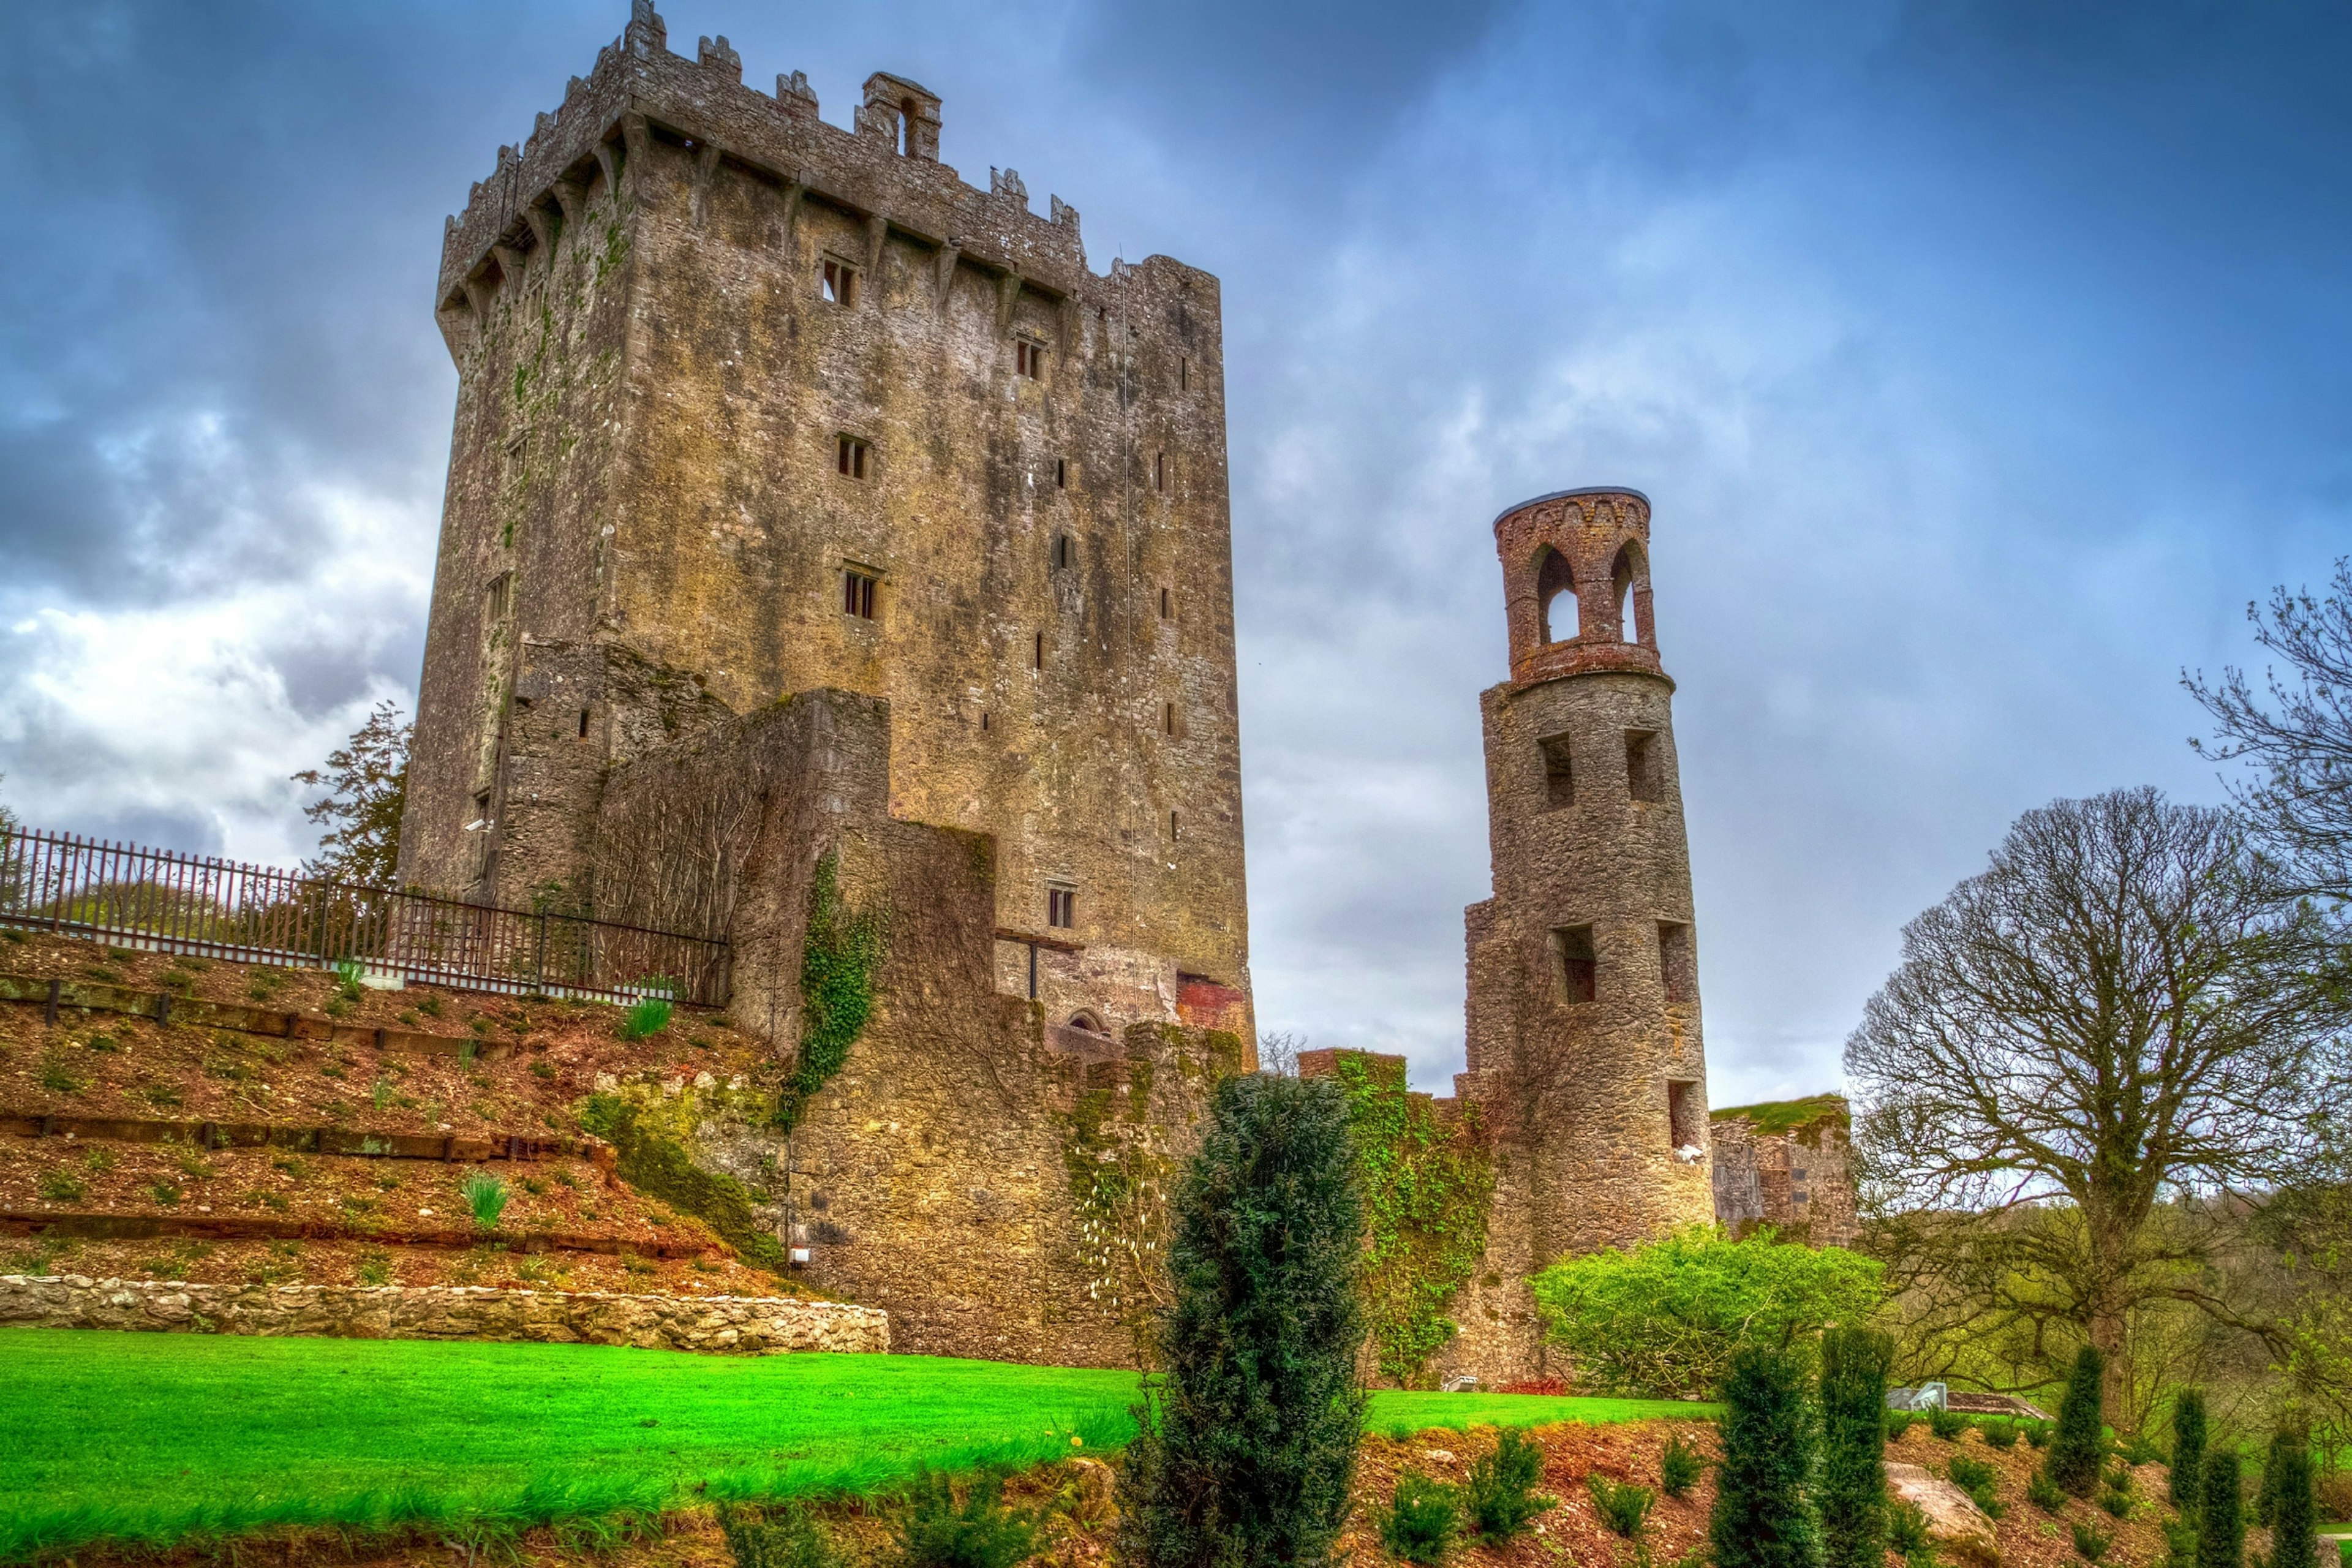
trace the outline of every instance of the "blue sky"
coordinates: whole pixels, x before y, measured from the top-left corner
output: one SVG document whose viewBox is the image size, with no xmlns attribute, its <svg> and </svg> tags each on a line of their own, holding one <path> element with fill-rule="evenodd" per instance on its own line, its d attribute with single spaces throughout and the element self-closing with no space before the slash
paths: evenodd
<svg viewBox="0 0 2352 1568">
<path fill-rule="evenodd" d="M 835 123 L 877 68 L 919 79 L 946 99 L 943 157 L 973 180 L 1003 164 L 1081 209 L 1093 263 L 1164 251 L 1220 274 L 1224 287 L 1255 965 L 1263 1025 L 1407 1055 L 1430 1087 L 1460 1065 L 1461 909 L 1487 891 L 1476 693 L 1504 672 L 1493 514 L 1526 495 L 1578 485 L 1629 484 L 1654 498 L 1655 590 L 1693 839 L 1703 992 L 1717 1103 L 1833 1085 L 1841 1040 L 1895 958 L 1900 924 L 1974 868 L 2016 813 L 2051 798 L 2142 782 L 2218 800 L 2179 674 L 2249 658 L 2244 605 L 2277 582 L 2318 584 L 2352 542 L 2347 241 L 2352 241 L 2352 18 L 2338 5 L 1752 4 L 807 6 L 681 0 L 664 8 L 674 47 L 725 32 L 754 82 L 805 68 Z M 414 690 L 455 384 L 429 311 L 443 216 L 621 28 L 625 5 L 94 4 L 20 10 L 0 70 L 0 197 L 12 217 L 0 291 L 0 793 L 34 821 L 269 859 L 308 848 L 290 773 L 319 759 L 375 699 Z"/>
</svg>

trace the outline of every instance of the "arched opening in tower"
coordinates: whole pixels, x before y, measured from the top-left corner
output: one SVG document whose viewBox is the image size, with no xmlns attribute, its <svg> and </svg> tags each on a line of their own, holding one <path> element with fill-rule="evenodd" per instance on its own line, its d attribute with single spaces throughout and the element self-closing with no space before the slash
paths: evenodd
<svg viewBox="0 0 2352 1568">
<path fill-rule="evenodd" d="M 1537 566 L 1537 596 L 1539 607 L 1541 638 L 1546 645 L 1571 640 L 1580 636 L 1580 613 L 1571 570 L 1566 558 L 1548 544 L 1539 550 Z"/>
<path fill-rule="evenodd" d="M 1628 643 L 1643 643 L 1646 627 L 1637 625 L 1647 581 L 1645 567 L 1639 546 L 1630 541 L 1619 551 L 1612 570 L 1612 597 L 1615 608 L 1618 640 Z"/>
</svg>

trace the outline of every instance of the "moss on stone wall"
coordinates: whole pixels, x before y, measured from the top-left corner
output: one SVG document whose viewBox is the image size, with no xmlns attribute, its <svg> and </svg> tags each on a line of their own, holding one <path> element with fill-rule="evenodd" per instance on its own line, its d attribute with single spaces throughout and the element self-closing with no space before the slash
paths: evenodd
<svg viewBox="0 0 2352 1568">
<path fill-rule="evenodd" d="M 1424 1380 L 1427 1363 L 1459 1331 L 1445 1310 L 1484 1256 L 1495 1180 L 1494 1163 L 1472 1106 L 1455 1126 L 1443 1123 L 1427 1097 L 1409 1092 L 1402 1060 L 1342 1051 L 1337 1058 L 1336 1073 L 1348 1099 L 1367 1219 L 1364 1293 L 1379 1370 L 1407 1387 Z"/>
<path fill-rule="evenodd" d="M 1115 1089 L 1097 1089 L 1078 1094 L 1069 1118 L 1064 1154 L 1089 1301 L 1097 1310 L 1137 1331 L 1142 1329 L 1155 1311 L 1173 1300 L 1166 1271 L 1167 1194 L 1175 1164 L 1147 1110 L 1155 1068 L 1148 1058 L 1128 1063 L 1127 1103 L 1121 1108 Z"/>
<path fill-rule="evenodd" d="M 1710 1121 L 1737 1118 L 1748 1121 L 1758 1136 L 1780 1135 L 1823 1121 L 1833 1121 L 1844 1127 L 1850 1121 L 1849 1104 L 1842 1095 L 1831 1093 L 1803 1099 L 1714 1110 L 1710 1113 Z M 1806 1141 L 1810 1143 L 1818 1141 L 1818 1133 Z"/>
<path fill-rule="evenodd" d="M 624 1093 L 597 1093 L 589 1097 L 577 1115 L 581 1128 L 614 1144 L 619 1174 L 629 1185 L 709 1225 L 745 1260 L 782 1276 L 788 1267 L 782 1247 L 757 1214 L 758 1195 L 735 1178 L 697 1164 L 691 1148 L 692 1131 L 704 1108 L 692 1091 L 656 1101 Z"/>
</svg>

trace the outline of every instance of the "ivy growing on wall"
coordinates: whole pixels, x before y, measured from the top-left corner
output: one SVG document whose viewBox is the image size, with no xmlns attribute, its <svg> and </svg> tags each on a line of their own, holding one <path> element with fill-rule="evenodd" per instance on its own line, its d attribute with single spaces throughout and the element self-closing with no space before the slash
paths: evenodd
<svg viewBox="0 0 2352 1568">
<path fill-rule="evenodd" d="M 1173 1300 L 1164 1257 L 1168 1228 L 1167 1196 L 1174 1167 L 1147 1111 L 1154 1068 L 1149 1060 L 1129 1062 L 1127 1104 L 1121 1114 L 1114 1089 L 1098 1088 L 1077 1096 L 1063 1152 L 1077 1225 L 1077 1243 L 1090 1305 L 1106 1316 L 1136 1329 Z"/>
<path fill-rule="evenodd" d="M 1456 1126 L 1442 1122 L 1427 1098 L 1409 1093 L 1402 1062 L 1342 1051 L 1336 1071 L 1348 1100 L 1368 1226 L 1363 1289 L 1381 1373 L 1408 1387 L 1423 1379 L 1426 1363 L 1458 1331 L 1445 1310 L 1484 1254 L 1495 1178 L 1492 1156 L 1472 1106 Z"/>
<path fill-rule="evenodd" d="M 840 1069 L 871 1015 L 876 974 L 884 951 L 885 929 L 878 910 L 853 911 L 839 895 L 836 855 L 827 852 L 816 864 L 810 891 L 801 979 L 802 1010 L 799 1058 L 780 1095 L 774 1124 L 787 1130 L 795 1125 L 810 1099 Z"/>
</svg>

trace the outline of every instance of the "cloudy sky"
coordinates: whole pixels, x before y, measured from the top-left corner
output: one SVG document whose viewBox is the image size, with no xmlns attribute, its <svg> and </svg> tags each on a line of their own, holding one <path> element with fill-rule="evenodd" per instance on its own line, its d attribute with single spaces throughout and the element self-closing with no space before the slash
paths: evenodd
<svg viewBox="0 0 2352 1568">
<path fill-rule="evenodd" d="M 1717 1104 L 1832 1086 L 1841 1040 L 1895 957 L 1901 923 L 1972 870 L 2016 813 L 2050 798 L 2143 782 L 2219 799 L 2179 671 L 2248 659 L 2244 605 L 2276 582 L 2318 584 L 2351 541 L 2352 16 L 2341 5 L 1600 0 L 1588 4 L 802 5 L 671 0 L 671 42 L 729 34 L 753 83 L 804 68 L 837 124 L 873 68 L 915 77 L 946 98 L 943 158 L 976 179 L 999 163 L 1082 209 L 1093 263 L 1165 251 L 1224 279 L 1255 966 L 1263 1025 L 1408 1055 L 1429 1087 L 1460 1066 L 1461 909 L 1488 890 L 1475 694 L 1505 673 L 1493 515 L 1534 492 L 1619 483 L 1654 498 L 1658 637 L 1674 677 Z M 626 19 L 625 0 L 342 5 L 84 1 L 12 10 L 0 103 L 0 796 L 34 822 L 276 861 L 310 847 L 289 772 L 320 759 L 376 699 L 414 692 L 456 381 L 429 314 L 443 218 Z"/>
</svg>

